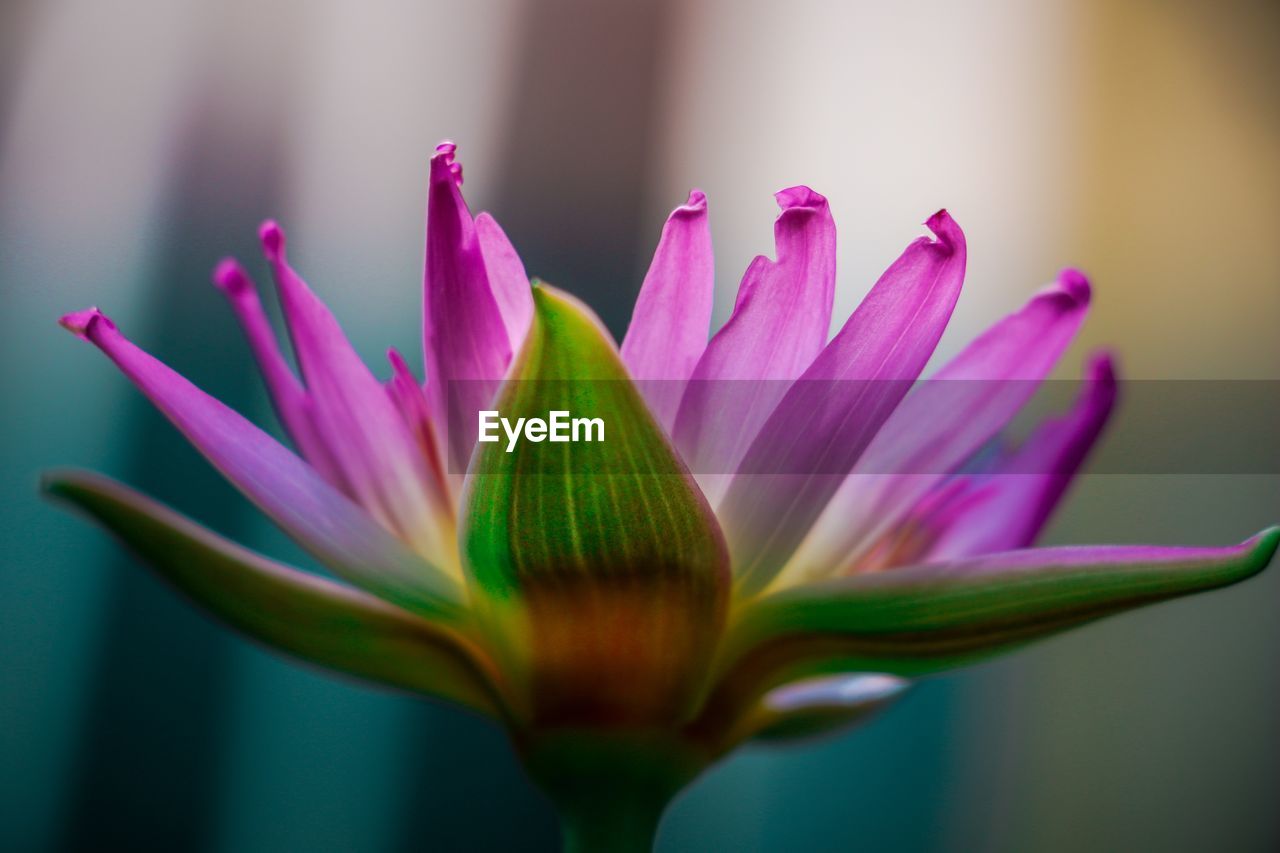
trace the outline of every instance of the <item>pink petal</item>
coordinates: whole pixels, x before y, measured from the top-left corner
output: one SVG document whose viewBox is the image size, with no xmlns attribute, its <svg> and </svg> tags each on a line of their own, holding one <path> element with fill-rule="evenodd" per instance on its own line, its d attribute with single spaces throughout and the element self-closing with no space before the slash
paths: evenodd
<svg viewBox="0 0 1280 853">
<path fill-rule="evenodd" d="M 1082 274 L 1069 269 L 1022 308 L 991 327 L 933 377 L 908 396 L 885 423 L 823 513 L 785 572 L 790 580 L 829 574 L 856 563 L 866 550 L 904 518 L 918 500 L 992 438 L 1018 412 L 1073 339 L 1087 313 L 1091 289 Z"/>
<path fill-rule="evenodd" d="M 686 203 L 672 212 L 664 226 L 658 246 L 640 290 L 629 326 L 621 347 L 621 354 L 631 376 L 637 380 L 658 420 L 668 432 L 672 431 L 685 380 L 689 378 L 706 348 L 714 294 L 714 262 L 705 194 L 693 189 Z"/>
<path fill-rule="evenodd" d="M 243 329 L 266 385 L 276 413 L 300 453 L 336 487 L 346 492 L 349 488 L 314 425 L 311 401 L 282 354 L 274 331 L 264 310 L 255 285 L 238 263 L 225 258 L 216 268 L 213 277 L 215 285 L 224 293 Z"/>
<path fill-rule="evenodd" d="M 454 160 L 455 145 L 442 142 L 431 161 L 424 278 L 424 353 L 428 398 L 438 431 L 447 446 L 447 463 L 451 471 L 465 471 L 476 437 L 476 412 L 488 406 L 532 315 L 531 295 L 517 257 L 495 224 L 478 225 L 473 219 L 460 192 L 461 172 Z M 492 277 L 486 265 L 493 261 Z M 515 286 L 518 274 L 522 286 Z"/>
<path fill-rule="evenodd" d="M 696 366 L 678 412 L 674 434 L 678 446 L 694 472 L 732 473 L 790 381 L 801 375 L 825 345 L 830 323 L 835 278 L 836 230 L 825 198 L 806 187 L 793 187 L 775 195 L 782 210 L 775 224 L 776 261 L 760 256 L 754 259 L 742 279 L 733 313 L 723 328 L 713 337 Z M 714 504 L 727 484 L 722 478 L 699 477 Z M 731 380 L 751 380 L 750 386 Z"/>
<path fill-rule="evenodd" d="M 1032 545 L 1102 431 L 1114 407 L 1117 391 L 1113 360 L 1105 354 L 1093 359 L 1086 369 L 1085 384 L 1072 410 L 1062 417 L 1045 421 L 1015 453 L 1002 460 L 990 473 L 977 478 L 984 496 L 966 506 L 966 511 L 951 514 L 941 532 L 926 554 L 925 560 L 954 560 L 982 554 L 1024 548 Z"/>
<path fill-rule="evenodd" d="M 966 247 L 963 232 L 944 210 L 926 222 L 938 239 L 920 237 L 890 266 L 836 336 L 786 394 L 757 436 L 729 487 L 719 511 L 733 555 L 735 571 L 747 590 L 762 588 L 781 569 L 861 455 L 924 368 L 950 318 L 964 278 Z"/>
<path fill-rule="evenodd" d="M 282 528 L 325 565 L 354 584 L 391 601 L 423 612 L 444 612 L 453 609 L 459 592 L 453 582 L 404 546 L 353 503 L 330 486 L 314 469 L 236 412 L 205 393 L 178 374 L 127 340 L 107 317 L 95 308 L 64 316 L 60 322 L 67 329 L 98 346 L 211 463 Z"/>
<path fill-rule="evenodd" d="M 416 440 L 422 456 L 426 461 L 432 485 L 432 492 L 446 497 L 442 502 L 441 511 L 453 517 L 456 503 L 450 480 L 446 474 L 442 454 L 423 387 L 415 378 L 401 354 L 393 348 L 386 353 L 393 369 L 393 375 L 386 387 L 393 402 Z"/>
<path fill-rule="evenodd" d="M 483 212 L 475 217 L 475 230 L 489 283 L 505 327 L 511 352 L 517 351 L 529 327 L 533 311 L 530 280 L 521 259 L 505 233 L 490 214 Z"/>
<path fill-rule="evenodd" d="M 331 313 L 286 261 L 284 232 L 272 221 L 260 229 L 264 250 L 273 270 L 284 313 L 312 407 L 313 423 L 352 496 L 379 521 L 446 569 L 460 576 L 453 531 L 439 516 L 445 496 L 433 493 L 431 479 L 419 447 L 381 383 L 374 377 L 351 346 Z"/>
</svg>

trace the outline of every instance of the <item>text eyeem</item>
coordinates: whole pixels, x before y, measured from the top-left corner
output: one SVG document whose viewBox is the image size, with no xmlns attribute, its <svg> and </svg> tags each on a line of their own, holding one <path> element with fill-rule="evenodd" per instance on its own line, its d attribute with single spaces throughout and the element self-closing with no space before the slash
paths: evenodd
<svg viewBox="0 0 1280 853">
<path fill-rule="evenodd" d="M 483 410 L 478 413 L 478 442 L 499 442 L 502 436 L 498 432 L 499 426 L 507 439 L 506 452 L 511 453 L 521 438 L 537 443 L 546 440 L 553 442 L 603 442 L 605 425 L 602 418 L 573 418 L 567 410 L 549 410 L 547 418 L 518 418 L 513 422 L 495 410 Z"/>
</svg>

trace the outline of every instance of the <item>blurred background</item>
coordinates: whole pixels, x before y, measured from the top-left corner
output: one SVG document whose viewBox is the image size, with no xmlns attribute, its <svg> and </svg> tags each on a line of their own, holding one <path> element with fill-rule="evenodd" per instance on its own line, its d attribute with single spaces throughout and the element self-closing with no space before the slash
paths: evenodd
<svg viewBox="0 0 1280 853">
<path fill-rule="evenodd" d="M 727 316 L 739 274 L 753 254 L 772 251 L 773 190 L 803 181 L 829 196 L 840 229 L 838 323 L 936 208 L 946 205 L 967 230 L 971 255 L 967 288 L 941 350 L 948 354 L 1068 263 L 1091 272 L 1097 292 L 1094 314 L 1061 373 L 1073 377 L 1091 347 L 1114 345 L 1129 378 L 1280 379 L 1280 261 L 1273 214 L 1280 187 L 1280 6 L 1270 0 L 987 0 L 978 3 L 695 0 L 477 0 L 473 2 L 5 0 L 0 6 L 0 532 L 0 849 L 17 850 L 367 851 L 556 849 L 556 823 L 495 730 L 452 709 L 354 684 L 287 662 L 218 628 L 135 565 L 103 534 L 36 497 L 38 471 L 72 463 L 110 472 L 253 547 L 310 565 L 200 460 L 104 359 L 54 326 L 60 313 L 99 303 L 138 342 L 241 411 L 267 423 L 269 407 L 229 312 L 207 275 L 226 252 L 256 263 L 255 226 L 270 214 L 290 227 L 291 255 L 380 372 L 387 344 L 416 354 L 426 159 L 441 138 L 458 141 L 472 207 L 495 212 L 535 274 L 585 297 L 620 334 L 664 216 L 695 185 L 708 192 L 717 251 L 718 319 Z M 1272 851 L 1280 847 L 1280 570 L 1242 586 L 1142 611 L 922 685 L 885 716 L 831 741 L 786 751 L 747 750 L 710 773 L 679 801 L 662 829 L 662 850 Z M 1080 482 L 1047 537 L 1049 542 L 1232 543 L 1280 519 L 1280 476 L 1093 475 Z"/>
</svg>

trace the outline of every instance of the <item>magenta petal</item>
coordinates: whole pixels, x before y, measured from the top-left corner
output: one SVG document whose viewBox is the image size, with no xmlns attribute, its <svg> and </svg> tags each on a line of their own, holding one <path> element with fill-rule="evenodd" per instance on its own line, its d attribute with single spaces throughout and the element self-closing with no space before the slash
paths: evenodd
<svg viewBox="0 0 1280 853">
<path fill-rule="evenodd" d="M 387 356 L 393 370 L 393 376 L 386 386 L 388 393 L 416 441 L 428 471 L 430 492 L 435 497 L 439 512 L 452 520 L 456 501 L 451 480 L 446 474 L 442 453 L 423 387 L 415 378 L 401 354 L 393 348 L 388 350 Z"/>
<path fill-rule="evenodd" d="M 312 418 L 311 401 L 279 349 L 277 338 L 266 315 L 255 285 L 238 263 L 230 259 L 225 259 L 217 265 L 213 277 L 214 283 L 226 296 L 244 332 L 264 380 L 278 418 L 303 457 L 339 489 L 347 489 L 341 470 L 335 465 L 323 440 L 317 433 Z"/>
<path fill-rule="evenodd" d="M 476 412 L 487 408 L 519 342 L 510 336 L 508 329 L 526 325 L 533 309 L 527 281 L 523 283 L 524 303 L 514 282 L 518 260 L 495 223 L 479 226 L 473 219 L 460 192 L 460 171 L 454 161 L 455 145 L 442 142 L 431 161 L 424 278 L 424 354 L 428 397 L 439 434 L 447 446 L 449 470 L 460 472 L 466 469 L 476 437 Z M 491 281 L 485 264 L 492 258 L 496 283 Z M 500 305 L 510 301 L 511 313 L 505 319 Z M 483 247 L 477 231 L 485 234 Z"/>
<path fill-rule="evenodd" d="M 351 346 L 329 309 L 321 302 L 287 262 L 284 232 L 272 221 L 261 227 L 262 244 L 272 267 L 285 316 L 312 407 L 313 422 L 352 497 L 382 523 L 447 570 L 458 570 L 452 530 L 440 525 L 439 509 L 443 496 L 433 495 L 425 463 L 414 439 L 382 384 L 375 378 Z"/>
<path fill-rule="evenodd" d="M 503 230 L 490 214 L 482 212 L 475 219 L 475 229 L 488 281 L 505 327 L 511 352 L 517 351 L 529 327 L 533 312 L 532 290 L 529 277 L 518 254 Z"/>
<path fill-rule="evenodd" d="M 1091 289 L 1082 275 L 1069 269 L 1021 308 L 987 330 L 932 378 L 906 397 L 878 433 L 825 510 L 786 571 L 794 580 L 833 573 L 856 563 L 878 538 L 898 524 L 919 500 L 1002 429 L 1022 407 L 1074 337 L 1087 313 Z"/>
<path fill-rule="evenodd" d="M 674 438 L 694 472 L 732 473 L 789 382 L 800 376 L 824 347 L 830 325 L 835 278 L 836 230 L 825 198 L 804 186 L 778 192 L 776 198 L 782 210 L 775 224 L 776 261 L 763 256 L 755 257 L 742 279 L 732 316 L 708 344 L 693 373 L 677 415 Z M 701 477 L 714 504 L 725 486 Z M 731 380 L 751 380 L 750 385 Z"/>
<path fill-rule="evenodd" d="M 354 504 L 330 486 L 313 468 L 254 425 L 127 340 L 110 320 L 95 308 L 62 317 L 62 325 L 100 348 L 212 464 L 282 528 L 325 565 L 354 584 L 395 603 L 421 611 L 440 612 L 452 609 L 460 592 L 451 580 L 413 553 Z"/>
<path fill-rule="evenodd" d="M 781 569 L 854 464 L 924 368 L 950 318 L 964 278 L 966 249 L 963 232 L 944 210 L 926 222 L 938 239 L 919 238 L 890 266 L 837 335 L 791 388 L 760 431 L 727 491 L 719 511 L 734 559 L 734 569 L 747 591 L 762 588 Z"/>
<path fill-rule="evenodd" d="M 659 243 L 640 290 L 621 350 L 622 358 L 632 377 L 641 381 L 639 386 L 663 427 L 669 432 L 673 429 L 684 381 L 689 378 L 706 348 L 714 294 L 714 262 L 705 194 L 693 189 L 686 203 L 672 212 L 663 228 Z"/>
<path fill-rule="evenodd" d="M 925 555 L 929 561 L 959 559 L 986 553 L 1024 548 L 1033 544 L 1082 463 L 1100 435 L 1114 407 L 1117 391 L 1113 360 L 1105 354 L 1092 359 L 1086 369 L 1085 384 L 1073 408 L 1064 416 L 1046 421 L 1017 450 L 999 462 L 991 472 L 976 477 L 973 488 L 982 492 L 980 497 L 946 518 L 944 527 Z"/>
</svg>

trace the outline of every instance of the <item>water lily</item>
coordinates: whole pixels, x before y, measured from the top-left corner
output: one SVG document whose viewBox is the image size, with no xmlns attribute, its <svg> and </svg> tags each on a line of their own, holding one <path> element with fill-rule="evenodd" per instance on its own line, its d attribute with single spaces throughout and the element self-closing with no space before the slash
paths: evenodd
<svg viewBox="0 0 1280 853">
<path fill-rule="evenodd" d="M 1229 547 L 1031 547 L 1108 418 L 1117 392 L 1111 357 L 1091 359 L 1075 403 L 1015 444 L 998 438 L 1070 344 L 1087 313 L 1091 286 L 1070 269 L 972 342 L 928 381 L 917 383 L 960 295 L 966 260 L 965 235 L 945 210 L 935 214 L 830 341 L 836 233 L 826 199 L 804 186 L 779 192 L 775 258 L 757 257 L 745 273 L 731 317 L 711 338 L 713 263 L 705 197 L 697 191 L 668 218 L 620 348 L 585 304 L 548 285 L 532 285 L 516 252 L 492 216 L 468 212 L 453 145 L 443 144 L 431 160 L 423 321 L 424 384 L 393 350 L 389 382 L 380 381 L 356 355 L 333 316 L 289 264 L 283 230 L 268 222 L 260 233 L 300 372 L 288 364 L 248 273 L 232 260 L 213 275 L 243 326 L 292 450 L 133 344 L 97 308 L 67 315 L 61 324 L 98 347 L 235 486 L 336 576 L 322 578 L 246 550 L 116 482 L 85 472 L 53 472 L 44 487 L 101 522 L 169 582 L 230 625 L 292 655 L 356 676 L 455 703 L 505 726 L 532 776 L 562 814 L 569 848 L 647 850 L 670 798 L 711 763 L 747 741 L 791 739 L 850 724 L 891 701 L 916 677 L 974 661 L 1119 611 L 1239 581 L 1264 569 L 1280 543 L 1280 528 Z M 583 410 L 603 421 L 604 440 L 585 443 L 477 441 L 475 411 L 511 418 Z"/>
</svg>

